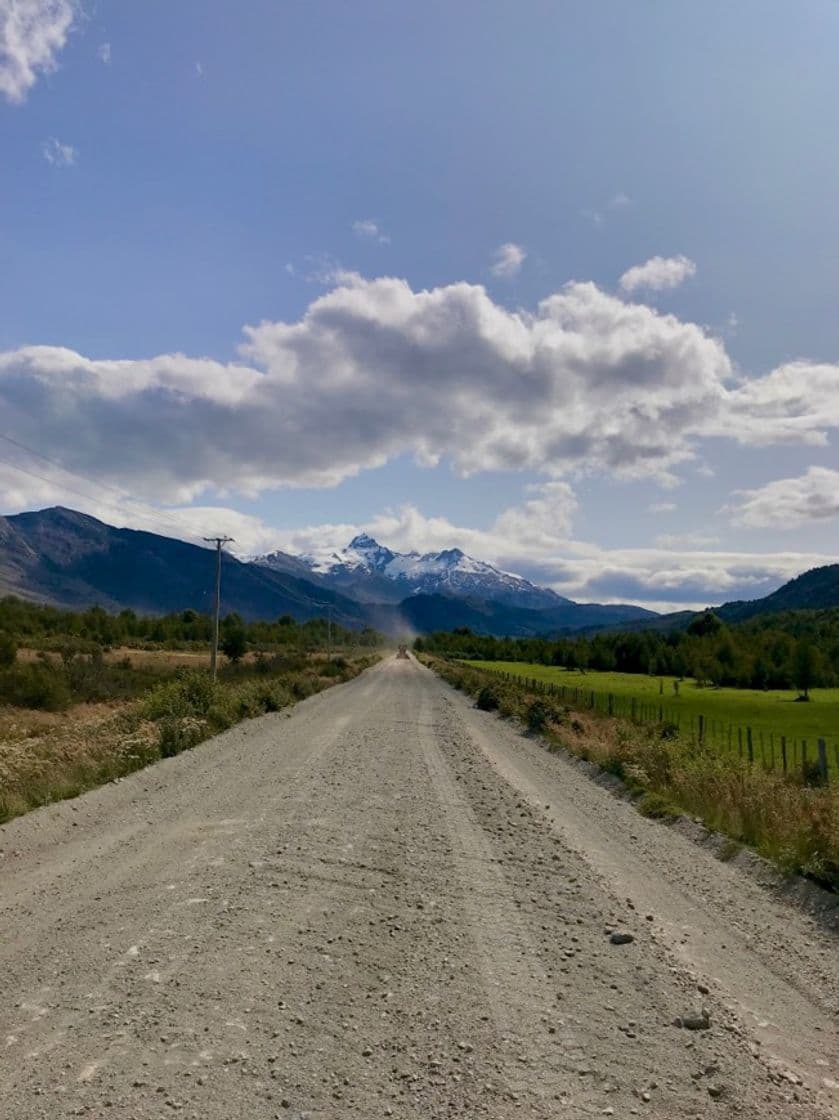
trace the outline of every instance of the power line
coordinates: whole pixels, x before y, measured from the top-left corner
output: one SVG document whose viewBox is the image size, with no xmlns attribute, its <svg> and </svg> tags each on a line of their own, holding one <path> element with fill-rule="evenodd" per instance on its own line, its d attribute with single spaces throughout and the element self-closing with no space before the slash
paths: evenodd
<svg viewBox="0 0 839 1120">
<path fill-rule="evenodd" d="M 84 493 L 59 480 L 49 478 L 2 457 L 0 461 L 16 470 L 81 497 L 88 501 L 98 502 L 108 508 L 130 517 L 131 513 L 124 508 L 124 503 L 129 503 L 139 507 L 144 516 L 148 517 L 150 513 L 172 526 L 180 539 L 183 532 L 182 525 L 170 514 L 163 510 L 151 507 L 147 503 L 126 494 L 120 489 L 102 481 L 92 479 L 64 466 L 59 462 L 6 433 L 0 432 L 0 438 L 41 459 L 65 473 L 95 487 L 112 492 L 118 496 L 122 505 L 118 505 L 96 496 Z"/>
</svg>

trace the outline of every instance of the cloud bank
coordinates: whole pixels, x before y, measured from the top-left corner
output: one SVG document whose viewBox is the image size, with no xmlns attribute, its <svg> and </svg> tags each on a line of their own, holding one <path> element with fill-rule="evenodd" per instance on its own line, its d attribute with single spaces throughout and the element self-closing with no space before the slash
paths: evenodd
<svg viewBox="0 0 839 1120">
<path fill-rule="evenodd" d="M 300 534 L 284 534 L 223 506 L 232 492 L 252 496 L 284 486 L 324 487 L 407 454 L 429 467 L 444 460 L 465 475 L 496 469 L 540 474 L 544 482 L 484 531 L 457 526 L 408 508 L 364 526 L 318 527 L 311 532 L 343 544 L 358 528 L 367 528 L 395 547 L 460 547 L 575 596 L 678 604 L 762 594 L 798 571 L 828 560 L 795 552 L 765 558 L 711 550 L 711 540 L 664 535 L 656 548 L 607 551 L 570 537 L 576 501 L 568 480 L 583 473 L 675 483 L 680 465 L 701 463 L 702 440 L 711 436 L 754 446 L 781 443 L 822 444 L 839 421 L 839 366 L 798 360 L 747 381 L 736 375 L 722 342 L 694 324 L 579 281 L 567 285 L 531 310 L 510 310 L 493 301 L 482 286 L 462 282 L 417 292 L 397 278 L 366 279 L 346 272 L 294 322 L 267 321 L 245 328 L 239 361 L 228 363 L 176 353 L 141 359 L 95 360 L 61 347 L 28 346 L 0 354 L 0 406 L 4 430 L 87 478 L 100 481 L 171 512 L 146 511 L 162 532 L 175 533 L 197 517 L 205 529 L 209 515 L 248 552 L 301 543 Z M 837 473 L 814 468 L 801 480 L 789 480 L 739 495 L 731 516 L 748 526 L 785 517 L 827 517 Z M 54 472 L 42 466 L 43 480 L 0 468 L 8 509 L 60 501 L 91 509 L 49 482 Z M 181 513 L 178 507 L 199 501 L 201 513 Z M 98 515 L 116 521 L 106 502 Z"/>
<path fill-rule="evenodd" d="M 694 433 L 710 430 L 731 402 L 731 365 L 721 343 L 699 328 L 640 304 L 628 304 L 587 283 L 572 283 L 540 303 L 534 312 L 510 311 L 492 301 L 482 286 L 460 283 L 415 293 L 405 281 L 389 278 L 371 280 L 345 274 L 336 288 L 313 302 L 298 323 L 266 322 L 245 329 L 241 363 L 226 364 L 176 353 L 147 359 L 94 360 L 64 348 L 31 346 L 0 354 L 0 401 L 9 429 L 30 445 L 58 449 L 62 463 L 86 475 L 110 478 L 147 499 L 166 491 L 186 501 L 209 489 L 253 493 L 281 486 L 328 486 L 406 453 L 428 466 L 447 458 L 464 475 L 492 469 L 531 470 L 555 479 L 575 470 L 672 480 L 672 467 L 693 456 Z"/>
<path fill-rule="evenodd" d="M 40 74 L 55 70 L 57 55 L 65 45 L 76 14 L 76 4 L 71 0 L 0 0 L 0 91 L 11 103 L 22 103 Z"/>
</svg>

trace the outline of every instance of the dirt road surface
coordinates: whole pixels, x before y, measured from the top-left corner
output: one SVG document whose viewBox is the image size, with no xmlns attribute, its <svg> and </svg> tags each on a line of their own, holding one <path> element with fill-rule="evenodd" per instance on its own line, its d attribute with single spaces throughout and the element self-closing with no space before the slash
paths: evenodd
<svg viewBox="0 0 839 1120">
<path fill-rule="evenodd" d="M 393 659 L 293 709 L 241 725 L 208 744 L 71 802 L 36 812 L 0 828 L 0 1113 L 11 1120 L 81 1116 L 122 1120 L 180 1116 L 202 1120 L 365 1117 L 740 1117 L 758 1120 L 839 1117 L 839 957 L 836 940 L 737 871 L 661 825 L 649 821 L 493 715 L 482 713 L 416 662 Z"/>
</svg>

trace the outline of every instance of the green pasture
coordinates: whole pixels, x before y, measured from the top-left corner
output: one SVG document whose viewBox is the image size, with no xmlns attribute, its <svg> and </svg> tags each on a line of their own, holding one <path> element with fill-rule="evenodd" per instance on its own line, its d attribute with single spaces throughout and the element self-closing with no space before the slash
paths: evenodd
<svg viewBox="0 0 839 1120">
<path fill-rule="evenodd" d="M 590 707 L 593 692 L 596 711 L 607 711 L 608 695 L 613 696 L 613 713 L 624 717 L 631 714 L 634 699 L 636 719 L 656 721 L 661 715 L 666 722 L 677 723 L 683 732 L 697 733 L 700 715 L 704 717 L 705 741 L 736 751 L 746 749 L 747 728 L 751 728 L 755 757 L 780 766 L 781 737 L 786 737 L 789 765 L 802 761 L 802 743 L 806 743 L 808 758 L 815 758 L 817 740 L 822 737 L 827 742 L 831 768 L 839 766 L 839 689 L 812 689 L 809 703 L 796 702 L 796 691 L 763 691 L 727 688 L 699 687 L 693 679 L 678 681 L 678 694 L 674 688 L 675 678 L 593 671 L 580 671 L 529 663 L 493 661 L 468 661 L 469 665 L 492 672 L 501 672 L 566 688 L 565 699 L 569 704 Z"/>
</svg>

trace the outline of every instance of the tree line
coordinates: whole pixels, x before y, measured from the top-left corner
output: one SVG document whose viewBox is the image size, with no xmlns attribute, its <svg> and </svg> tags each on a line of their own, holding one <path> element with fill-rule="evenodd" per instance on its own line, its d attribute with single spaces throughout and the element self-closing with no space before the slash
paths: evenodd
<svg viewBox="0 0 839 1120">
<path fill-rule="evenodd" d="M 173 649 L 207 645 L 212 635 L 212 616 L 189 609 L 160 616 L 141 615 L 130 609 L 111 614 L 98 605 L 77 611 L 29 602 L 13 596 L 0 598 L 0 658 L 14 659 L 13 651 L 19 647 L 53 650 L 75 649 L 79 652 L 92 652 L 93 647 L 110 648 L 122 646 Z M 247 649 L 271 651 L 284 650 L 304 651 L 324 648 L 328 640 L 328 621 L 320 617 L 299 624 L 289 613 L 274 620 L 245 621 L 234 611 L 221 618 L 219 643 L 231 653 L 243 654 Z M 355 632 L 333 623 L 332 640 L 336 646 L 376 647 L 384 641 L 381 634 L 369 628 Z"/>
<path fill-rule="evenodd" d="M 710 610 L 696 616 L 685 629 L 667 631 L 647 630 L 600 633 L 589 636 L 546 638 L 510 638 L 473 634 L 466 626 L 416 639 L 415 649 L 466 659 L 527 662 L 568 668 L 695 678 L 700 685 L 761 689 L 798 689 L 805 698 L 813 687 L 839 687 L 839 609 L 763 615 L 741 624 L 728 625 Z"/>
</svg>

